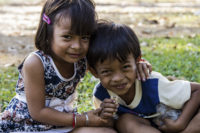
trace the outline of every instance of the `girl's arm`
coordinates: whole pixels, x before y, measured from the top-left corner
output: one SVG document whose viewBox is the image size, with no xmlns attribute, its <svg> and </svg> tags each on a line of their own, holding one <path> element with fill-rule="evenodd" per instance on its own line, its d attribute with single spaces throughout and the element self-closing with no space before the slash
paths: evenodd
<svg viewBox="0 0 200 133">
<path fill-rule="evenodd" d="M 63 126 L 72 126 L 73 120 L 73 115 L 72 113 L 68 113 L 60 112 L 54 109 L 47 107 L 45 107 L 45 89 L 44 72 L 43 65 L 40 60 L 36 55 L 31 55 L 25 60 L 24 65 L 22 72 L 24 80 L 26 97 L 29 111 L 32 118 L 37 121 L 48 124 L 52 125 Z M 106 122 L 101 120 L 98 116 L 98 112 L 92 111 L 88 113 L 89 118 L 89 122 L 90 126 L 99 126 L 106 125 Z M 86 125 L 86 118 L 84 114 L 83 115 L 77 116 L 77 121 L 76 126 L 80 127 Z"/>
<path fill-rule="evenodd" d="M 149 75 L 152 71 L 152 65 L 147 61 L 143 59 L 140 59 L 137 63 L 137 79 L 140 80 L 145 81 L 149 76 Z"/>
<path fill-rule="evenodd" d="M 165 120 L 165 124 L 161 127 L 160 128 L 161 130 L 169 132 L 175 132 L 180 131 L 186 128 L 190 121 L 197 111 L 199 109 L 200 105 L 200 84 L 198 83 L 190 83 L 191 85 L 191 95 L 190 99 L 184 106 L 181 114 L 177 120 L 175 121 L 167 119 Z"/>
</svg>

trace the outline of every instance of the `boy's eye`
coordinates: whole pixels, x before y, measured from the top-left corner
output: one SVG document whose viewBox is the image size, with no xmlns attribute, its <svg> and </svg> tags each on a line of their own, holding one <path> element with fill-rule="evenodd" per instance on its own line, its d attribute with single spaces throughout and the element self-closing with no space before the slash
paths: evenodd
<svg viewBox="0 0 200 133">
<path fill-rule="evenodd" d="M 84 41 L 89 41 L 90 37 L 89 35 L 85 35 L 80 38 Z"/>
<path fill-rule="evenodd" d="M 100 72 L 102 73 L 100 74 L 105 75 L 107 75 L 112 71 L 108 70 L 104 70 Z"/>
<path fill-rule="evenodd" d="M 123 68 L 126 69 L 130 68 L 132 66 L 128 65 L 124 65 Z"/>
</svg>

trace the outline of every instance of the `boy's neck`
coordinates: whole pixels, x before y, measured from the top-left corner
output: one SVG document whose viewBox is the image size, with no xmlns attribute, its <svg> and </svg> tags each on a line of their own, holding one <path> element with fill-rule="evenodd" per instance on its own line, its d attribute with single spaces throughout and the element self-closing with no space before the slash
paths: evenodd
<svg viewBox="0 0 200 133">
<path fill-rule="evenodd" d="M 131 103 L 133 100 L 135 96 L 135 83 L 134 83 L 126 94 L 122 95 L 119 95 L 119 97 L 123 99 L 127 105 L 131 104 Z"/>
</svg>

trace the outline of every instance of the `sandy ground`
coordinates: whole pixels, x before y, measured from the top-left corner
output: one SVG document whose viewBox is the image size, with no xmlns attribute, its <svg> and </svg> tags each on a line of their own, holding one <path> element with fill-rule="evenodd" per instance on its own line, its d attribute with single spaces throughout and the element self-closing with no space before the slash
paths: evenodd
<svg viewBox="0 0 200 133">
<path fill-rule="evenodd" d="M 131 0 L 123 0 L 123 2 L 116 0 L 96 0 L 96 8 L 99 18 L 107 19 L 112 20 L 118 23 L 122 23 L 127 24 L 133 28 L 139 37 L 154 37 L 165 36 L 163 37 L 180 36 L 182 37 L 187 36 L 194 36 L 200 33 L 200 0 L 190 0 L 172 2 L 163 3 L 145 3 L 138 0 L 137 1 Z M 0 4 L 0 67 L 3 66 L 5 67 L 14 65 L 18 65 L 26 55 L 30 52 L 34 50 L 34 37 L 39 19 L 40 12 L 42 7 L 43 1 L 38 0 L 33 2 L 22 2 L 14 3 Z"/>
</svg>

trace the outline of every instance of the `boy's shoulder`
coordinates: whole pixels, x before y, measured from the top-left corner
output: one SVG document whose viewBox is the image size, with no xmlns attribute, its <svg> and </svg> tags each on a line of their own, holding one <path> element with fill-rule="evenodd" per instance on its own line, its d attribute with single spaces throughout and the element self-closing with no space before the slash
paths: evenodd
<svg viewBox="0 0 200 133">
<path fill-rule="evenodd" d="M 148 79 L 158 79 L 164 81 L 169 81 L 167 77 L 166 77 L 160 73 L 155 71 L 152 71 Z"/>
<path fill-rule="evenodd" d="M 101 100 L 104 100 L 106 98 L 110 98 L 110 96 L 107 90 L 103 87 L 101 83 L 99 81 L 99 84 L 98 82 L 94 88 L 93 93 L 94 96 Z"/>
<path fill-rule="evenodd" d="M 151 79 L 152 78 L 159 78 L 164 77 L 161 73 L 154 71 L 152 71 L 149 78 Z"/>
</svg>

